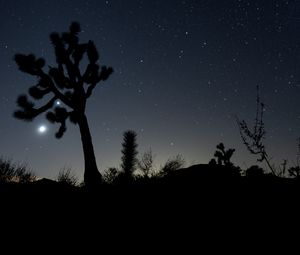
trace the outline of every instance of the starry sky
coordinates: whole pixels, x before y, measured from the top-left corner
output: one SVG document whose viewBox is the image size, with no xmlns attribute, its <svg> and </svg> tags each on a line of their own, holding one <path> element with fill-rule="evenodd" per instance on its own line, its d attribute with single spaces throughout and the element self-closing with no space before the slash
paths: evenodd
<svg viewBox="0 0 300 255">
<path fill-rule="evenodd" d="M 13 60 L 15 53 L 33 53 L 39 57 L 44 57 L 49 65 L 55 65 L 54 51 L 49 40 L 49 33 L 67 31 L 71 21 L 81 22 L 80 42 L 84 42 L 90 39 L 95 42 L 101 57 L 101 63 L 113 67 L 114 72 L 109 79 L 96 88 L 93 95 L 88 101 L 87 112 L 99 169 L 102 173 L 106 168 L 120 165 L 122 136 L 125 130 L 132 129 L 138 133 L 139 153 L 152 149 L 157 167 L 176 154 L 182 154 L 188 165 L 207 162 L 212 158 L 216 145 L 222 141 L 226 147 L 236 149 L 232 161 L 244 168 L 256 163 L 256 159 L 248 153 L 241 141 L 235 119 L 236 115 L 251 123 L 255 116 L 256 85 L 261 87 L 261 97 L 265 104 L 266 145 L 273 162 L 278 164 L 284 159 L 288 159 L 291 165 L 296 162 L 297 140 L 299 136 L 300 118 L 299 100 L 300 92 L 300 0 L 251 0 L 205 0 L 88 0 L 47 0 L 8 1 L 0 0 L 0 68 L 1 72 L 0 101 L 1 120 L 0 125 L 0 155 L 11 158 L 16 162 L 25 162 L 38 176 L 54 178 L 62 167 L 71 167 L 80 179 L 83 174 L 83 155 L 78 127 L 68 123 L 68 129 L 63 138 L 58 141 L 54 136 L 57 126 L 48 123 L 44 116 L 38 117 L 31 124 L 12 118 L 13 111 L 17 109 L 15 101 L 18 95 L 25 92 L 36 82 L 35 78 L 19 71 Z M 45 124 L 46 132 L 39 133 L 40 126 Z"/>
</svg>

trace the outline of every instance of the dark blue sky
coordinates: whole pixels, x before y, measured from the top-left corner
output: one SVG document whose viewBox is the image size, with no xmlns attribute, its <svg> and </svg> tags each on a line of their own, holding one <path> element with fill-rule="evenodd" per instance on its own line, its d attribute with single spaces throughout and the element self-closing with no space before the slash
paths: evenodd
<svg viewBox="0 0 300 255">
<path fill-rule="evenodd" d="M 266 105 L 265 120 L 267 134 L 266 143 L 270 156 L 274 156 L 274 163 L 279 163 L 286 157 L 291 164 L 295 163 L 300 122 L 299 96 L 300 92 L 299 58 L 300 54 L 300 4 L 296 1 L 250 1 L 238 0 L 218 1 L 180 0 L 150 1 L 134 0 L 86 1 L 72 0 L 6 1 L 0 0 L 0 68 L 1 72 L 0 101 L 1 118 L 0 127 L 0 155 L 10 157 L 15 161 L 25 161 L 41 177 L 55 177 L 62 166 L 71 167 L 80 178 L 83 172 L 83 157 L 78 128 L 70 124 L 64 137 L 58 141 L 53 136 L 58 128 L 48 123 L 43 116 L 30 123 L 24 123 L 12 117 L 17 96 L 35 84 L 35 79 L 19 71 L 12 57 L 17 53 L 33 53 L 46 59 L 49 65 L 55 65 L 53 50 L 49 41 L 49 34 L 54 31 L 65 32 L 72 21 L 81 22 L 83 31 L 80 36 L 82 42 L 92 38 L 99 50 L 102 64 L 113 66 L 115 72 L 109 79 L 96 89 L 88 104 L 87 114 L 92 134 L 99 169 L 103 172 L 108 166 L 119 166 L 122 135 L 125 130 L 134 129 L 138 134 L 139 151 L 143 152 L 149 148 L 154 152 L 157 166 L 178 153 L 182 154 L 189 165 L 195 163 L 207 163 L 213 154 L 217 143 L 222 142 L 228 147 L 237 148 L 232 160 L 243 168 L 255 163 L 255 158 L 248 154 L 241 141 L 234 117 L 236 115 L 251 122 L 255 116 L 256 85 L 260 85 L 262 98 Z M 48 131 L 44 134 L 39 134 L 36 129 L 43 124 L 47 125 Z"/>
</svg>

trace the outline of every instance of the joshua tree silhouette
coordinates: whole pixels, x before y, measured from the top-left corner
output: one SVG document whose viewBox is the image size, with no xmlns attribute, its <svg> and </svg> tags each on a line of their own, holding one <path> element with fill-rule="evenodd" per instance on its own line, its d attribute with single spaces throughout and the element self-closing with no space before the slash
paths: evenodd
<svg viewBox="0 0 300 255">
<path fill-rule="evenodd" d="M 221 143 L 216 146 L 217 149 L 214 155 L 217 159 L 218 165 L 232 166 L 233 164 L 230 160 L 232 156 L 235 151 L 235 149 L 229 149 L 225 150 L 225 147 L 223 143 Z"/>
<path fill-rule="evenodd" d="M 14 116 L 19 119 L 26 121 L 30 121 L 39 115 L 47 111 L 46 116 L 51 123 L 58 123 L 60 126 L 56 134 L 56 138 L 61 138 L 66 130 L 66 120 L 69 119 L 73 123 L 78 125 L 80 130 L 85 162 L 84 181 L 87 186 L 93 186 L 98 184 L 102 181 L 102 177 L 98 170 L 93 147 L 92 140 L 86 115 L 85 113 L 87 100 L 92 94 L 94 89 L 99 82 L 107 80 L 113 71 L 111 67 L 99 66 L 99 55 L 93 42 L 83 43 L 79 43 L 78 33 L 81 31 L 79 23 L 73 22 L 70 27 L 68 32 L 62 33 L 61 35 L 55 32 L 50 35 L 50 38 L 55 50 L 57 67 L 49 67 L 48 74 L 42 69 L 45 65 L 45 60 L 41 58 L 37 58 L 33 55 L 15 54 L 15 60 L 20 70 L 38 78 L 38 83 L 29 89 L 28 93 L 33 99 L 38 100 L 44 98 L 47 94 L 49 98 L 45 104 L 38 108 L 36 108 L 34 103 L 28 100 L 27 95 L 20 95 L 17 100 L 17 104 L 21 109 L 15 112 Z M 85 72 L 81 72 L 80 63 L 86 53 L 88 62 Z M 57 99 L 67 107 L 55 106 L 54 104 Z"/>
</svg>

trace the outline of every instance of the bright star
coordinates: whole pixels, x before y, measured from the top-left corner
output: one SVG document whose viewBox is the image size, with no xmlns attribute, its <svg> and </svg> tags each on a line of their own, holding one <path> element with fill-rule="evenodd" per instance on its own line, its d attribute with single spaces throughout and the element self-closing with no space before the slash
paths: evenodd
<svg viewBox="0 0 300 255">
<path fill-rule="evenodd" d="M 47 127 L 45 125 L 41 125 L 38 129 L 38 132 L 41 134 L 45 133 L 47 131 Z"/>
</svg>

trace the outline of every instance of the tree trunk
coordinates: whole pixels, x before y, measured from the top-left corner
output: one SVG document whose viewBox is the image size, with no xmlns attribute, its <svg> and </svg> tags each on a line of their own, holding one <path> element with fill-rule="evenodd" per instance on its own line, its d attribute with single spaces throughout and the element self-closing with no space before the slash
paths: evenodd
<svg viewBox="0 0 300 255">
<path fill-rule="evenodd" d="M 84 182 L 87 187 L 94 187 L 100 184 L 102 180 L 102 176 L 98 170 L 95 155 L 93 146 L 92 142 L 92 138 L 90 132 L 86 116 L 84 114 L 79 120 L 78 122 L 80 130 L 84 156 L 84 163 L 85 167 L 84 174 Z"/>
</svg>

